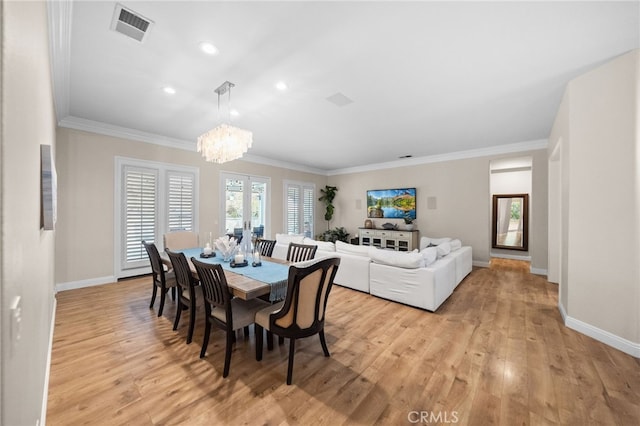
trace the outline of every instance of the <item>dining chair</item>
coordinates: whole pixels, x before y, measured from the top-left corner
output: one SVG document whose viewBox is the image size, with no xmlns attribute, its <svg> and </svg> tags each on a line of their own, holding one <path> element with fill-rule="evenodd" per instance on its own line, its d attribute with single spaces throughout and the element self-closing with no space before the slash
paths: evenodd
<svg viewBox="0 0 640 426">
<path fill-rule="evenodd" d="M 277 240 L 270 240 L 258 238 L 255 243 L 255 247 L 259 252 L 261 256 L 271 257 Z"/>
<path fill-rule="evenodd" d="M 159 253 L 155 244 L 142 241 L 150 261 L 152 271 L 153 289 L 152 296 L 149 308 L 152 309 L 156 299 L 158 289 L 160 289 L 160 300 L 158 313 L 158 317 L 162 315 L 164 305 L 167 292 L 171 289 L 173 298 L 175 301 L 175 290 L 177 283 L 173 271 L 165 271 Z"/>
<path fill-rule="evenodd" d="M 199 247 L 199 241 L 198 234 L 194 232 L 190 231 L 173 231 L 164 234 L 163 239 L 164 246 L 165 250 L 169 249 L 174 251 L 182 249 L 194 248 Z"/>
<path fill-rule="evenodd" d="M 236 239 L 238 244 L 240 244 L 243 238 L 243 228 L 234 228 L 234 232 L 233 235 Z"/>
<path fill-rule="evenodd" d="M 191 261 L 195 267 L 203 289 L 205 311 L 206 315 L 205 329 L 200 358 L 204 358 L 207 350 L 212 324 L 224 330 L 226 335 L 225 359 L 223 377 L 227 377 L 229 373 L 232 347 L 235 340 L 235 330 L 245 328 L 254 323 L 256 312 L 269 306 L 269 303 L 259 299 L 244 300 L 233 297 L 228 287 L 224 271 L 221 265 L 201 262 L 192 257 Z"/>
<path fill-rule="evenodd" d="M 331 257 L 293 265 L 289 269 L 287 293 L 284 301 L 261 310 L 255 314 L 256 360 L 261 362 L 263 345 L 263 329 L 266 329 L 269 337 L 270 333 L 283 337 L 289 338 L 290 342 L 287 376 L 287 384 L 291 385 L 296 340 L 318 334 L 325 357 L 331 356 L 326 344 L 324 332 L 325 314 L 328 298 L 340 262 L 339 258 Z M 272 339 L 268 339 L 269 350 L 273 347 Z"/>
<path fill-rule="evenodd" d="M 263 238 L 264 234 L 264 225 L 261 225 L 257 227 L 253 227 L 253 233 L 256 238 L 259 239 Z"/>
<path fill-rule="evenodd" d="M 175 275 L 178 291 L 178 299 L 176 316 L 174 321 L 173 330 L 177 330 L 183 309 L 189 309 L 189 324 L 186 343 L 190 344 L 192 340 L 195 325 L 196 315 L 196 289 L 198 282 L 194 277 L 192 273 L 187 260 L 184 254 L 180 252 L 175 252 L 167 249 L 166 251 L 171 261 Z"/>
<path fill-rule="evenodd" d="M 309 260 L 314 259 L 315 254 L 317 249 L 317 245 L 308 245 L 295 243 L 291 242 L 289 245 L 286 258 L 287 261 L 294 262 L 308 261 Z"/>
</svg>

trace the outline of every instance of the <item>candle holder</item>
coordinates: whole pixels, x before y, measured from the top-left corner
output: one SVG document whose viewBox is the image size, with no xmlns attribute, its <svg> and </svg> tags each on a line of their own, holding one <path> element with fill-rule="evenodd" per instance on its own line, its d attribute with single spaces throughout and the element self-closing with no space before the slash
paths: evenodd
<svg viewBox="0 0 640 426">
<path fill-rule="evenodd" d="M 252 265 L 253 267 L 257 267 L 262 266 L 261 259 L 261 255 L 259 250 L 257 249 L 255 249 L 253 253 L 253 260 Z"/>
</svg>

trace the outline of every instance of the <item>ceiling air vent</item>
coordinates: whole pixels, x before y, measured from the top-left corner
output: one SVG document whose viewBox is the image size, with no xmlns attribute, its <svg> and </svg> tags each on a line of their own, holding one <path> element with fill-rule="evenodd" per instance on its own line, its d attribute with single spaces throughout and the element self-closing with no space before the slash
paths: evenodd
<svg viewBox="0 0 640 426">
<path fill-rule="evenodd" d="M 115 31 L 123 34 L 140 42 L 143 42 L 153 22 L 131 10 L 126 8 L 120 4 L 116 4 L 112 22 L 111 29 Z"/>
</svg>

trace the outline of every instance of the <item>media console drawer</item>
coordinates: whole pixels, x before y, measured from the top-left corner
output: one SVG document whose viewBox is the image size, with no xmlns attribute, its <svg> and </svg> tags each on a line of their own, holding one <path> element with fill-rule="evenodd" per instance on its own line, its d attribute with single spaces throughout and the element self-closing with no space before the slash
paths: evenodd
<svg viewBox="0 0 640 426">
<path fill-rule="evenodd" d="M 399 251 L 411 251 L 418 248 L 419 238 L 419 231 L 415 230 L 411 231 L 401 230 L 371 229 L 365 228 L 359 228 L 359 239 L 360 245 L 365 245 L 391 249 Z"/>
</svg>

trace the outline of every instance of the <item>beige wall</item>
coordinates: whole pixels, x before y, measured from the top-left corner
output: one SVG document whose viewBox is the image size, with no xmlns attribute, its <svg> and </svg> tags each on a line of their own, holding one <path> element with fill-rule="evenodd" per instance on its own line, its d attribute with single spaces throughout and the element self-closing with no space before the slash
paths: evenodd
<svg viewBox="0 0 640 426">
<path fill-rule="evenodd" d="M 189 166 L 199 168 L 199 233 L 212 231 L 217 234 L 219 217 L 219 179 L 221 171 L 271 177 L 271 236 L 283 231 L 283 180 L 314 182 L 318 190 L 326 184 L 326 176 L 253 163 L 238 160 L 220 165 L 205 162 L 196 151 L 189 151 L 69 129 L 59 128 L 57 134 L 57 154 L 59 181 L 59 218 L 56 243 L 56 284 L 106 282 L 114 277 L 114 176 L 116 156 Z M 316 211 L 316 232 L 325 228 L 322 205 L 318 204 Z"/>
<path fill-rule="evenodd" d="M 370 189 L 380 189 L 404 187 L 417 187 L 417 217 L 416 224 L 421 236 L 442 237 L 446 236 L 460 238 L 464 244 L 472 246 L 474 262 L 485 265 L 489 261 L 491 244 L 490 231 L 490 160 L 510 157 L 501 155 L 426 164 L 364 172 L 330 176 L 329 183 L 340 188 L 335 201 L 336 211 L 334 222 L 343 226 L 354 236 L 363 225 L 366 218 L 366 191 Z M 532 175 L 530 253 L 534 270 L 545 271 L 547 262 L 547 157 L 544 149 L 513 154 L 513 158 L 529 155 L 533 158 Z M 427 209 L 427 197 L 436 197 L 436 209 Z M 373 221 L 378 225 L 391 220 L 377 219 Z"/>
<path fill-rule="evenodd" d="M 2 173 L 1 182 L 1 232 L 2 236 L 0 278 L 2 341 L 0 403 L 0 425 L 35 425 L 40 420 L 46 395 L 45 385 L 50 332 L 52 328 L 54 304 L 54 231 L 40 230 L 40 144 L 51 145 L 55 151 L 55 128 L 49 60 L 46 6 L 44 2 L 11 2 L 2 1 L 2 32 L 2 66 L 1 83 L 2 103 L 0 168 Z M 11 337 L 9 306 L 16 297 L 21 297 L 21 339 L 16 343 Z"/>
<path fill-rule="evenodd" d="M 577 326 L 584 324 L 615 336 L 636 345 L 640 344 L 640 241 L 640 195 L 638 155 L 638 112 L 640 101 L 638 95 L 640 51 L 636 50 L 620 57 L 572 81 L 568 87 L 562 107 L 553 130 L 549 153 L 553 152 L 558 141 L 562 141 L 562 179 L 563 193 L 561 209 L 563 244 L 562 250 L 561 303 L 571 321 L 576 321 Z"/>
</svg>

